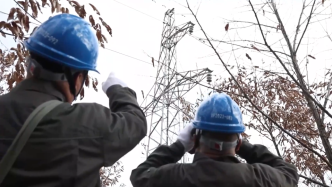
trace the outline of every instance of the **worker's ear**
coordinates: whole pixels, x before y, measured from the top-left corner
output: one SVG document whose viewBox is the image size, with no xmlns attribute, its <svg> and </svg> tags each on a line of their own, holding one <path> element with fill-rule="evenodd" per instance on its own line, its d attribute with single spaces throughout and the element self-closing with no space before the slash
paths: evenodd
<svg viewBox="0 0 332 187">
<path fill-rule="evenodd" d="M 79 91 L 81 86 L 82 86 L 82 81 L 84 81 L 83 78 L 83 76 L 84 78 L 83 73 L 78 73 L 76 77 L 75 78 L 75 87 L 76 91 Z"/>
<path fill-rule="evenodd" d="M 85 80 L 87 77 L 85 72 L 81 72 L 76 75 L 78 76 L 75 76 L 75 86 L 76 92 L 80 92 L 85 82 Z M 75 93 L 78 94 L 80 93 Z"/>
<path fill-rule="evenodd" d="M 192 134 L 191 141 L 195 142 L 194 143 L 194 145 L 192 149 L 187 152 L 190 154 L 194 154 L 196 151 L 197 145 L 196 144 L 197 140 L 197 136 L 195 133 L 193 136 Z"/>
<path fill-rule="evenodd" d="M 196 135 L 196 130 L 194 127 L 191 132 L 191 141 L 195 142 L 194 143 L 194 147 L 189 151 L 188 152 L 188 153 L 193 154 L 196 152 L 196 148 L 198 147 L 199 140 L 199 136 Z"/>
<path fill-rule="evenodd" d="M 236 147 L 235 151 L 238 152 L 242 144 L 242 139 L 238 139 L 238 143 Z"/>
</svg>

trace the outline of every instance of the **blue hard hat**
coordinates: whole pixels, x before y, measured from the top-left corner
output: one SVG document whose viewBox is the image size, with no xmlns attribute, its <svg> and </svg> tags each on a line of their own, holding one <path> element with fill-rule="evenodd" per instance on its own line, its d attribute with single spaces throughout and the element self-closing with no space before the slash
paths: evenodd
<svg viewBox="0 0 332 187">
<path fill-rule="evenodd" d="M 231 98 L 231 97 L 224 93 L 213 93 L 210 97 L 206 98 L 200 105 L 197 110 L 194 121 L 193 122 L 194 128 L 204 131 L 216 132 L 225 133 L 242 133 L 246 130 L 242 120 L 242 115 L 241 111 L 239 107 Z"/>
<path fill-rule="evenodd" d="M 77 16 L 69 14 L 60 14 L 52 17 L 38 27 L 29 39 L 24 42 L 24 44 L 28 51 L 72 69 L 81 70 L 90 70 L 98 72 L 96 69 L 96 65 L 99 48 L 98 41 L 95 33 L 90 24 L 83 19 Z"/>
</svg>

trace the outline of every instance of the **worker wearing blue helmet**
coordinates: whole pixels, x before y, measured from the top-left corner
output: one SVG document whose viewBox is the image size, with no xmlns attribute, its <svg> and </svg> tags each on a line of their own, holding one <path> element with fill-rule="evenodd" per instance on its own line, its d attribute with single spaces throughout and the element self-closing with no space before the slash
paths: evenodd
<svg viewBox="0 0 332 187">
<path fill-rule="evenodd" d="M 95 32 L 87 21 L 81 18 L 70 14 L 61 14 L 52 17 L 42 24 L 24 44 L 30 55 L 27 61 L 28 69 L 28 78 L 17 85 L 8 93 L 0 96 L 0 164 L 8 166 L 5 160 L 14 143 L 26 121 L 31 120 L 30 116 L 41 106 L 50 101 L 60 101 L 56 107 L 42 117 L 5 176 L 0 176 L 0 186 L 27 186 L 31 187 L 44 186 L 83 187 L 100 186 L 99 169 L 104 166 L 110 166 L 136 146 L 146 135 L 147 126 L 145 116 L 138 104 L 135 92 L 112 73 L 103 84 L 102 88 L 109 99 L 109 108 L 95 103 L 84 103 L 72 104 L 80 92 L 89 71 L 97 72 L 96 67 L 99 46 Z M 4 166 L 0 169 L 3 173 Z"/>
<path fill-rule="evenodd" d="M 253 145 L 246 141 L 242 141 L 241 135 L 245 130 L 242 120 L 242 115 L 239 107 L 229 96 L 223 93 L 214 93 L 202 102 L 198 108 L 193 122 L 187 125 L 179 134 L 176 142 L 169 146 L 163 145 L 157 148 L 153 153 L 148 156 L 147 160 L 132 171 L 130 179 L 133 187 L 235 187 L 296 187 L 299 180 L 296 167 L 286 162 L 281 158 L 272 154 L 264 145 Z M 177 164 L 185 152 L 195 153 L 193 163 Z M 243 164 L 234 156 L 237 154 L 248 162 Z"/>
</svg>

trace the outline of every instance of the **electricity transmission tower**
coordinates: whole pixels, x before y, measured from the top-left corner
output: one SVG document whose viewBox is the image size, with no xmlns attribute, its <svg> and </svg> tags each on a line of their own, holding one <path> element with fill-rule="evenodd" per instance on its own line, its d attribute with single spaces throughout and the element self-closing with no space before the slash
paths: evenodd
<svg viewBox="0 0 332 187">
<path fill-rule="evenodd" d="M 145 147 L 147 156 L 157 147 L 162 144 L 168 145 L 176 141 L 177 134 L 183 127 L 183 115 L 187 115 L 183 111 L 180 101 L 183 100 L 184 95 L 194 88 L 198 84 L 205 79 L 209 82 L 211 82 L 211 72 L 208 68 L 182 72 L 177 72 L 176 44 L 187 34 L 191 34 L 193 31 L 194 24 L 190 22 L 177 26 L 174 25 L 174 8 L 165 13 L 159 59 L 158 60 L 157 73 L 155 82 L 147 96 L 145 97 L 143 102 L 146 105 L 141 106 L 146 115 L 148 122 L 150 126 L 148 132 L 148 141 Z"/>
</svg>

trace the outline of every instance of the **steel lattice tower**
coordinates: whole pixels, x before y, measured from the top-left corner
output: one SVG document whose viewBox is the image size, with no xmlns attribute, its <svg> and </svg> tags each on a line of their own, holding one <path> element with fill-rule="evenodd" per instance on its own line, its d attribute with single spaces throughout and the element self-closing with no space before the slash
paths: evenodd
<svg viewBox="0 0 332 187">
<path fill-rule="evenodd" d="M 192 34 L 194 24 L 190 22 L 177 26 L 173 25 L 175 20 L 173 16 L 174 12 L 174 8 L 165 13 L 159 59 L 158 60 L 157 73 L 155 82 L 149 93 L 145 98 L 142 105 L 141 106 L 146 115 L 148 122 L 150 126 L 148 132 L 148 141 L 145 147 L 147 156 L 156 148 L 160 145 L 163 144 L 169 145 L 175 141 L 177 137 L 177 133 L 184 127 L 182 118 L 184 114 L 181 108 L 180 99 L 200 82 L 206 78 L 211 79 L 211 72 L 208 68 L 182 72 L 177 72 L 176 46 L 181 39 L 187 34 Z"/>
</svg>

